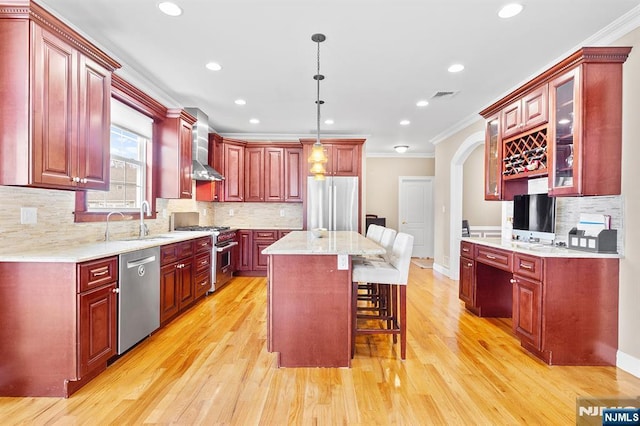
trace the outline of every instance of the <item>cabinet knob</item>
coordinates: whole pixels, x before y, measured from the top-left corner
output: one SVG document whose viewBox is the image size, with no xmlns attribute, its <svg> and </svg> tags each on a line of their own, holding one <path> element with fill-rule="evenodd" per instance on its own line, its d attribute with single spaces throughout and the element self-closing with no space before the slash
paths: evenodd
<svg viewBox="0 0 640 426">
<path fill-rule="evenodd" d="M 119 288 L 116 288 L 112 289 L 112 292 L 115 293 L 119 293 L 120 291 L 120 289 Z"/>
<path fill-rule="evenodd" d="M 513 278 L 511 280 L 510 278 L 510 283 L 515 284 L 517 283 L 517 280 Z"/>
<path fill-rule="evenodd" d="M 88 183 L 88 179 L 86 178 L 84 178 L 80 180 L 80 182 L 85 184 Z"/>
<path fill-rule="evenodd" d="M 73 182 L 78 183 L 80 182 L 80 178 L 76 176 L 77 177 L 73 177 L 72 180 Z"/>
<path fill-rule="evenodd" d="M 472 267 L 474 265 L 472 263 L 468 263 L 467 265 L 468 267 Z"/>
</svg>

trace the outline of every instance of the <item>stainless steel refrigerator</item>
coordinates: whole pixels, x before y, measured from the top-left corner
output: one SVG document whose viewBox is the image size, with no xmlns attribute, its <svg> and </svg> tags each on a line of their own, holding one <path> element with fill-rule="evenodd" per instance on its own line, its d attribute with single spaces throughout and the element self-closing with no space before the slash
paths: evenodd
<svg viewBox="0 0 640 426">
<path fill-rule="evenodd" d="M 329 230 L 352 231 L 358 231 L 358 177 L 340 177 L 327 177 L 322 181 L 316 180 L 312 177 L 308 177 L 307 188 L 307 229 L 320 228 L 325 228 Z"/>
</svg>

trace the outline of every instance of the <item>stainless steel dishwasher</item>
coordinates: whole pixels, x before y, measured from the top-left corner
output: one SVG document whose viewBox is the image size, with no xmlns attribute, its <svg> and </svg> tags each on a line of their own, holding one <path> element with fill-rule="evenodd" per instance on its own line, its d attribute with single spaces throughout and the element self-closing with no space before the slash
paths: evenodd
<svg viewBox="0 0 640 426">
<path fill-rule="evenodd" d="M 118 354 L 121 354 L 146 337 L 160 326 L 160 247 L 149 248 L 119 255 L 119 285 L 120 289 L 118 307 Z"/>
</svg>

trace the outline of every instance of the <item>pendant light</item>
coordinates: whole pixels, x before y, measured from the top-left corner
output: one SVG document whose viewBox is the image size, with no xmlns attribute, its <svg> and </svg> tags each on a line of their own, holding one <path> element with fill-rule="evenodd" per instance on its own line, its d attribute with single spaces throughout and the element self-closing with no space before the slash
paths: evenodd
<svg viewBox="0 0 640 426">
<path fill-rule="evenodd" d="M 325 34 L 318 33 L 311 36 L 311 40 L 317 44 L 317 74 L 313 77 L 317 84 L 317 96 L 316 100 L 317 112 L 317 128 L 316 141 L 313 145 L 308 161 L 311 165 L 310 171 L 314 176 L 314 180 L 324 180 L 326 171 L 325 165 L 328 161 L 322 145 L 320 141 L 320 106 L 325 102 L 320 99 L 320 81 L 324 79 L 324 77 L 320 72 L 320 43 L 326 40 Z"/>
</svg>

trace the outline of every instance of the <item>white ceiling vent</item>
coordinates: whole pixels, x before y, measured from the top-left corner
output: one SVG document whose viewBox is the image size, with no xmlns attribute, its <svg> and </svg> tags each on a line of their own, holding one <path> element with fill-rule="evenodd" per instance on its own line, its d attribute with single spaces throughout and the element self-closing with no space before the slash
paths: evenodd
<svg viewBox="0 0 640 426">
<path fill-rule="evenodd" d="M 459 92 L 455 91 L 438 91 L 433 95 L 431 99 L 441 99 L 450 98 L 454 96 Z"/>
</svg>

